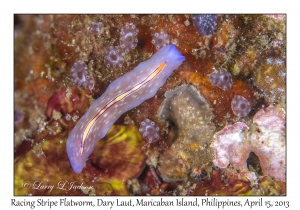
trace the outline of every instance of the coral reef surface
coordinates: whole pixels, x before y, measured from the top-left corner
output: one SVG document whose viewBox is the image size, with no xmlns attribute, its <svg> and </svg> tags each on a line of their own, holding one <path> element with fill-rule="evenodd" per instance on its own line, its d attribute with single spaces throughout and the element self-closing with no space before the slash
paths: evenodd
<svg viewBox="0 0 300 210">
<path fill-rule="evenodd" d="M 173 142 L 169 149 L 159 156 L 158 164 L 158 169 L 164 181 L 171 181 L 186 180 L 190 175 L 194 176 L 198 175 L 191 172 L 197 171 L 207 164 L 210 164 L 212 157 L 212 152 L 209 146 L 211 142 L 212 136 L 215 128 L 211 121 L 213 117 L 212 111 L 209 104 L 195 87 L 188 85 L 183 85 L 165 93 L 166 98 L 159 112 L 159 117 L 173 125 L 171 130 L 169 132 L 169 137 Z"/>
<path fill-rule="evenodd" d="M 249 125 L 252 127 L 248 132 L 249 127 L 244 122 L 238 122 L 232 125 L 225 126 L 222 130 L 214 134 L 214 141 L 211 146 L 213 147 L 215 154 L 214 164 L 221 168 L 225 168 L 230 164 L 237 169 L 247 173 L 249 169 L 247 162 L 251 152 L 255 154 L 258 158 L 263 175 L 268 175 L 274 177 L 275 180 L 280 181 L 285 181 L 286 176 L 285 153 L 286 148 L 285 129 L 285 113 L 282 108 L 270 106 L 264 110 L 260 110 L 254 117 L 253 124 Z M 247 175 L 251 176 L 251 172 Z M 253 179 L 253 177 L 249 177 L 249 179 Z"/>
<path fill-rule="evenodd" d="M 244 14 L 166 14 L 138 14 L 112 14 L 76 15 L 68 14 L 40 15 L 14 14 L 14 137 L 15 195 L 217 195 L 286 195 L 286 130 L 286 78 L 288 72 L 286 68 L 286 14 Z M 150 59 L 160 46 L 173 44 L 185 58 L 181 65 L 175 70 L 153 96 L 134 108 L 121 115 L 106 136 L 98 142 L 95 150 L 80 174 L 74 173 L 67 158 L 65 143 L 70 133 L 94 101 L 102 95 L 113 81 L 131 71 L 142 62 Z M 26 181 L 43 181 L 44 185 L 51 184 L 56 185 L 64 180 L 88 187 L 69 191 L 54 189 L 25 189 L 22 184 Z M 151 119 L 159 129 L 160 140 L 147 143 L 138 129 L 145 119 Z M 79 80 L 93 77 L 93 89 L 74 82 L 74 75 Z M 79 71 L 72 75 L 72 67 L 79 61 L 83 62 L 88 71 Z M 237 109 L 232 108 L 232 103 L 238 95 L 244 99 Z"/>
</svg>

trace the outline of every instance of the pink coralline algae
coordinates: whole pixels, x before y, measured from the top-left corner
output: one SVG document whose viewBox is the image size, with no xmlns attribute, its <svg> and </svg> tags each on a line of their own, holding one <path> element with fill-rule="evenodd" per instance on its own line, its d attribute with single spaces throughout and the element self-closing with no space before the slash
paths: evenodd
<svg viewBox="0 0 300 210">
<path fill-rule="evenodd" d="M 270 17 L 276 19 L 281 19 L 282 20 L 286 18 L 286 15 L 284 14 L 265 14 L 265 16 Z"/>
<path fill-rule="evenodd" d="M 105 54 L 105 58 L 104 59 L 107 67 L 122 67 L 124 60 L 125 53 L 121 51 L 121 49 L 117 46 L 111 46 L 106 50 Z"/>
<path fill-rule="evenodd" d="M 265 109 L 266 110 L 263 109 L 256 113 L 253 119 L 253 122 L 257 124 L 257 125 L 265 128 L 268 130 L 274 131 L 275 132 L 279 132 L 284 131 L 285 123 L 285 114 L 284 110 L 273 106 L 270 106 Z"/>
<path fill-rule="evenodd" d="M 215 71 L 209 75 L 209 80 L 210 78 L 211 83 L 225 91 L 226 90 L 231 88 L 233 84 L 232 76 L 231 75 L 227 70 L 223 69 L 224 70 L 216 71 Z"/>
<path fill-rule="evenodd" d="M 215 157 L 214 164 L 221 168 L 225 168 L 230 164 L 237 169 L 244 173 L 249 173 L 249 177 L 253 178 L 250 174 L 254 171 L 250 171 L 247 166 L 247 160 L 251 152 L 255 153 L 259 159 L 260 165 L 263 175 L 273 176 L 276 181 L 285 181 L 286 176 L 285 165 L 285 147 L 286 143 L 285 136 L 285 112 L 282 108 L 270 106 L 265 110 L 261 110 L 257 112 L 253 119 L 254 123 L 249 126 L 242 122 L 238 122 L 232 125 L 225 126 L 222 130 L 214 134 L 214 142 L 210 145 L 214 148 Z"/>
<path fill-rule="evenodd" d="M 120 36 L 120 44 L 121 48 L 126 52 L 124 53 L 127 53 L 131 50 L 136 48 L 138 40 L 137 37 L 138 31 L 139 31 L 133 23 L 126 23 L 125 27 L 121 29 Z"/>
<path fill-rule="evenodd" d="M 169 39 L 168 34 L 164 33 L 165 32 L 161 32 L 159 33 L 155 33 L 153 39 L 152 38 L 152 43 L 156 48 L 157 50 L 165 46 L 169 45 Z"/>
<path fill-rule="evenodd" d="M 85 87 L 83 88 L 88 88 L 91 92 L 94 87 L 94 84 L 95 82 L 92 74 L 90 70 L 89 72 L 87 65 L 82 61 L 78 61 L 74 63 L 71 69 L 72 80 L 75 85 Z"/>
<path fill-rule="evenodd" d="M 256 128 L 255 132 L 251 133 L 250 137 L 251 143 L 255 149 L 252 150 L 259 158 L 261 167 L 264 174 L 268 174 L 272 176 L 277 180 L 281 181 L 285 181 L 286 175 L 286 170 L 285 172 L 286 165 L 285 161 L 286 139 L 285 131 L 286 117 L 284 109 L 277 106 L 270 106 L 264 110 L 263 109 L 257 112 L 253 118 L 253 122 Z"/>
<path fill-rule="evenodd" d="M 91 24 L 89 30 L 91 32 L 95 34 L 101 33 L 103 30 L 103 26 L 104 26 L 102 22 L 91 22 Z"/>
<path fill-rule="evenodd" d="M 152 143 L 157 141 L 160 138 L 159 133 L 159 127 L 152 121 L 148 119 L 145 119 L 140 125 L 139 131 L 141 132 L 143 137 L 148 143 Z"/>
<path fill-rule="evenodd" d="M 215 157 L 214 164 L 221 168 L 226 168 L 230 163 L 236 167 L 239 168 L 247 169 L 246 161 L 240 161 L 243 160 L 247 160 L 250 151 L 245 153 L 242 151 L 246 151 L 249 146 L 245 145 L 246 139 L 243 134 L 244 130 L 249 128 L 245 123 L 241 122 L 234 123 L 236 124 L 226 126 L 220 131 L 214 134 L 215 141 L 211 144 L 215 151 Z"/>
<path fill-rule="evenodd" d="M 239 117 L 244 117 L 248 115 L 248 114 L 251 110 L 251 105 L 249 101 L 243 97 L 239 95 L 236 95 L 233 99 L 231 103 L 231 107 L 234 114 Z"/>
</svg>

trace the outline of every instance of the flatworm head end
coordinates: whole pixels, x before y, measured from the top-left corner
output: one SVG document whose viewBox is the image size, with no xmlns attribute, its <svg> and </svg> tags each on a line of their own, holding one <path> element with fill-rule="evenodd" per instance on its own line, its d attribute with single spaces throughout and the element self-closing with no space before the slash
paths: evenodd
<svg viewBox="0 0 300 210">
<path fill-rule="evenodd" d="M 179 51 L 174 44 L 171 44 L 169 48 L 169 52 L 168 53 L 172 54 L 172 55 L 175 59 L 177 61 L 181 61 L 181 62 L 185 60 L 185 56 L 182 55 Z"/>
</svg>

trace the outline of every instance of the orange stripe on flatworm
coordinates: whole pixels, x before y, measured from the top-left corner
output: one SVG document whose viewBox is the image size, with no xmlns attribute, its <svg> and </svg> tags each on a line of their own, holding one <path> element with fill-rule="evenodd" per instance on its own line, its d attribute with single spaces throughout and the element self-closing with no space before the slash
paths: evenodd
<svg viewBox="0 0 300 210">
<path fill-rule="evenodd" d="M 84 144 L 89 133 L 91 129 L 94 125 L 95 123 L 102 114 L 112 106 L 121 100 L 125 98 L 125 97 L 141 88 L 141 87 L 150 81 L 157 75 L 161 72 L 166 65 L 166 62 L 161 63 L 158 68 L 156 68 L 154 72 L 148 76 L 145 80 L 128 90 L 118 96 L 112 100 L 106 105 L 104 107 L 93 119 L 89 121 L 89 122 L 85 128 L 82 138 L 80 150 L 81 157 L 82 156 L 84 148 Z"/>
</svg>

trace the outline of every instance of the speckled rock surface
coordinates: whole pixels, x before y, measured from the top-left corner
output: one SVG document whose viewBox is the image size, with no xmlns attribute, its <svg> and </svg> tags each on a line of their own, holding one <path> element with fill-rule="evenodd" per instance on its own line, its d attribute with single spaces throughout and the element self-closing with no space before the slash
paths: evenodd
<svg viewBox="0 0 300 210">
<path fill-rule="evenodd" d="M 211 122 L 213 115 L 210 106 L 200 93 L 195 87 L 188 85 L 183 85 L 165 93 L 166 98 L 159 112 L 159 117 L 173 125 L 173 136 L 169 135 L 173 142 L 169 149 L 160 155 L 158 167 L 162 177 L 166 181 L 173 181 L 186 180 L 193 171 L 196 171 L 206 164 L 210 163 L 212 159 L 212 149 L 209 147 L 215 128 Z"/>
</svg>

